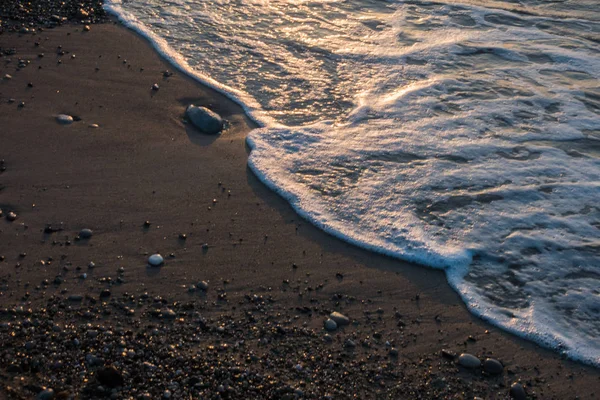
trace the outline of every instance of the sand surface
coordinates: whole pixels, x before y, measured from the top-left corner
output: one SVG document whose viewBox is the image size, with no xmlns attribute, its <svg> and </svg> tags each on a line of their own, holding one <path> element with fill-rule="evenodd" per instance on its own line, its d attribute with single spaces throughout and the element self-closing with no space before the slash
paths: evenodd
<svg viewBox="0 0 600 400">
<path fill-rule="evenodd" d="M 271 296 L 270 314 L 286 320 L 286 326 L 311 328 L 320 342 L 324 318 L 330 311 L 339 310 L 357 323 L 333 334 L 332 352 L 340 351 L 345 339 L 376 341 L 371 348 L 359 346 L 352 356 L 372 363 L 370 354 L 403 366 L 403 382 L 412 382 L 416 398 L 434 398 L 439 385 L 446 398 L 506 398 L 511 384 L 520 380 L 530 394 L 544 399 L 593 398 L 600 388 L 600 371 L 563 359 L 559 355 L 504 333 L 472 316 L 447 284 L 443 273 L 366 252 L 326 235 L 299 218 L 284 201 L 261 184 L 248 169 L 245 136 L 253 126 L 237 105 L 215 92 L 205 88 L 176 71 L 166 79 L 164 70 L 173 70 L 140 37 L 117 24 L 107 23 L 83 32 L 81 26 L 69 25 L 33 34 L 0 34 L 0 49 L 16 48 L 16 53 L 0 56 L 0 78 L 9 73 L 13 79 L 0 79 L 0 156 L 6 168 L 0 175 L 0 210 L 17 212 L 17 221 L 0 220 L 0 257 L 1 307 L 41 307 L 52 295 L 63 298 L 76 293 L 97 298 L 103 289 L 110 288 L 112 298 L 146 292 L 175 301 L 203 303 L 203 315 L 212 318 L 241 309 L 247 296 Z M 185 107 L 191 103 L 208 106 L 228 120 L 227 130 L 220 136 L 205 136 L 183 122 Z M 440 354 L 442 349 L 496 358 L 506 366 L 499 378 L 460 368 Z M 386 385 L 374 382 L 357 396 L 361 398 L 387 397 L 394 382 L 387 380 Z M 147 268 L 147 255 L 160 251 L 167 263 L 161 268 Z M 206 295 L 188 292 L 187 286 L 208 280 L 210 288 Z M 82 119 L 67 126 L 56 123 L 57 114 L 68 114 Z M 74 240 L 81 228 L 91 228 L 95 234 L 89 241 Z M 384 341 L 391 341 L 399 351 L 398 358 L 388 358 Z M 16 374 L 2 370 L 0 381 L 10 382 Z M 126 323 L 140 326 L 140 316 L 133 316 Z M 59 286 L 51 283 L 59 274 L 64 281 Z M 118 268 L 124 267 L 120 283 L 116 283 Z M 47 224 L 60 231 L 44 234 Z M 19 60 L 31 61 L 25 68 L 18 68 Z M 2 320 L 17 318 L 4 310 Z M 311 314 L 297 311 L 309 306 Z M 150 89 L 157 82 L 159 91 Z M 93 260 L 95 268 L 86 267 Z"/>
</svg>

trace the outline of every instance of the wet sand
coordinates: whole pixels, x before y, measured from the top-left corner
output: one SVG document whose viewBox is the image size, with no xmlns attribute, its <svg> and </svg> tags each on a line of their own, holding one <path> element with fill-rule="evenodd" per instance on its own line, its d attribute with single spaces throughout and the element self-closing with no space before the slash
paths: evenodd
<svg viewBox="0 0 600 400">
<path fill-rule="evenodd" d="M 600 387 L 600 371 L 563 359 L 557 354 L 507 334 L 472 316 L 447 284 L 444 273 L 366 252 L 326 235 L 298 217 L 286 202 L 263 186 L 246 166 L 248 151 L 244 139 L 253 126 L 236 104 L 175 71 L 141 38 L 116 23 L 106 23 L 84 32 L 81 25 L 67 25 L 34 34 L 3 33 L 0 37 L 0 78 L 8 74 L 13 78 L 0 80 L 0 156 L 6 169 L 0 173 L 0 207 L 4 214 L 0 224 L 0 267 L 3 358 L 14 363 L 19 348 L 30 339 L 10 333 L 54 306 L 61 310 L 51 316 L 53 323 L 78 326 L 87 323 L 108 329 L 118 326 L 137 332 L 151 326 L 184 337 L 199 315 L 208 322 L 201 344 L 232 341 L 216 328 L 256 313 L 235 328 L 249 350 L 240 352 L 242 361 L 249 351 L 271 353 L 284 347 L 287 356 L 261 363 L 260 369 L 293 388 L 301 386 L 305 397 L 362 398 L 507 398 L 511 383 L 520 381 L 534 398 L 593 398 Z M 53 372 L 43 368 L 34 373 L 22 366 L 10 369 L 5 362 L 0 378 L 6 394 L 23 399 L 35 391 L 14 378 L 23 376 L 30 385 L 48 386 Z M 185 107 L 191 103 L 209 107 L 229 121 L 226 131 L 220 136 L 205 136 L 183 122 Z M 506 367 L 499 377 L 456 366 L 456 361 L 442 355 L 441 350 L 499 359 Z M 66 370 L 62 384 L 67 397 L 103 397 L 102 391 L 91 391 L 101 366 L 88 366 L 88 381 L 70 381 Z M 226 398 L 283 398 L 280 391 L 220 391 L 216 379 L 201 390 Z M 333 343 L 326 343 L 323 322 L 330 311 L 340 311 L 355 321 L 349 326 L 331 333 Z M 321 374 L 318 367 L 343 370 L 338 378 L 348 389 L 344 391 L 314 377 Z M 147 255 L 157 252 L 166 257 L 163 268 L 148 268 Z M 100 312 L 110 307 L 122 310 L 127 301 L 137 304 L 135 313 Z M 152 310 L 167 307 L 176 311 L 178 324 Z M 69 114 L 82 119 L 69 125 L 57 124 L 57 114 Z M 146 382 L 143 387 L 156 399 L 166 389 Z M 120 368 L 135 368 L 112 355 L 103 360 Z M 94 230 L 91 240 L 75 240 L 82 227 Z M 187 289 L 200 281 L 209 282 L 208 292 Z M 311 365 L 312 380 L 294 367 L 299 364 Z M 76 304 L 65 299 L 72 295 L 89 296 Z M 313 347 L 319 357 L 299 361 Z M 10 210 L 19 216 L 13 223 L 4 218 Z M 397 349 L 398 357 L 389 355 L 390 346 Z M 97 350 L 102 347 L 95 342 L 86 344 Z M 169 77 L 162 75 L 166 69 L 175 73 Z M 25 60 L 26 67 L 18 68 L 19 60 Z M 337 362 L 325 359 L 331 353 Z M 43 355 L 44 346 L 34 348 Z"/>
</svg>

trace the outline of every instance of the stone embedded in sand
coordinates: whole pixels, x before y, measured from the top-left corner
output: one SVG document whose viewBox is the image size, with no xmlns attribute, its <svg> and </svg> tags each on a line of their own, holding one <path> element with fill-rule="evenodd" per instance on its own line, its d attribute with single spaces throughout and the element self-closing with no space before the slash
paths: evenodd
<svg viewBox="0 0 600 400">
<path fill-rule="evenodd" d="M 74 121 L 73 117 L 69 115 L 63 114 L 59 114 L 56 118 L 57 122 L 58 122 L 61 124 L 65 124 L 65 125 L 73 123 Z"/>
<path fill-rule="evenodd" d="M 458 360 L 458 364 L 466 368 L 472 369 L 481 367 L 481 362 L 478 358 L 473 355 L 466 353 L 464 353 L 460 355 Z"/>
<path fill-rule="evenodd" d="M 79 237 L 83 239 L 88 239 L 92 237 L 93 233 L 93 232 L 91 229 L 85 228 L 79 232 Z"/>
<path fill-rule="evenodd" d="M 334 331 L 336 330 L 338 326 L 336 322 L 332 319 L 328 319 L 324 322 L 324 326 L 327 331 Z"/>
<path fill-rule="evenodd" d="M 156 82 L 155 84 L 153 84 L 152 89 L 153 91 L 157 91 L 159 90 L 159 86 Z"/>
<path fill-rule="evenodd" d="M 525 390 L 521 384 L 517 382 L 516 382 L 511 385 L 510 392 L 510 397 L 516 400 L 526 400 L 527 396 Z"/>
<path fill-rule="evenodd" d="M 85 32 L 91 31 L 89 30 L 91 29 L 89 25 L 85 25 L 83 29 Z"/>
<path fill-rule="evenodd" d="M 329 317 L 334 321 L 335 321 L 338 326 L 347 325 L 350 323 L 350 319 L 346 316 L 338 312 L 332 312 Z"/>
<path fill-rule="evenodd" d="M 3 79 L 7 80 L 11 80 L 12 78 L 12 76 L 8 74 L 5 74 L 3 78 Z"/>
<path fill-rule="evenodd" d="M 205 291 L 207 291 L 209 286 L 207 282 L 205 281 L 201 281 L 195 286 L 199 289 Z"/>
<path fill-rule="evenodd" d="M 15 221 L 17 218 L 17 214 L 11 211 L 7 214 L 6 219 L 11 222 Z"/>
<path fill-rule="evenodd" d="M 99 128 L 99 125 L 97 124 L 89 124 L 88 126 L 89 128 L 93 128 L 94 129 Z"/>
<path fill-rule="evenodd" d="M 186 115 L 193 125 L 201 131 L 208 134 L 217 134 L 221 132 L 223 128 L 223 119 L 218 114 L 207 108 L 203 107 L 199 107 L 192 104 L 186 110 Z"/>
<path fill-rule="evenodd" d="M 489 358 L 484 361 L 483 366 L 484 371 L 492 375 L 497 375 L 502 373 L 504 368 L 502 364 L 497 360 Z"/>
<path fill-rule="evenodd" d="M 163 257 L 159 254 L 152 254 L 148 259 L 148 264 L 155 267 L 161 266 L 164 262 L 164 261 Z"/>
</svg>

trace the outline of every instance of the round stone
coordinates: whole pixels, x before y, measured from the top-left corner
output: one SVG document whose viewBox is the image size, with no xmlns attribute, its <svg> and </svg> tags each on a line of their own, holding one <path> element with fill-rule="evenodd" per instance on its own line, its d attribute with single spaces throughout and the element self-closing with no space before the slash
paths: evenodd
<svg viewBox="0 0 600 400">
<path fill-rule="evenodd" d="M 58 122 L 61 124 L 70 124 L 74 122 L 74 120 L 72 116 L 64 114 L 59 114 L 56 118 L 57 122 Z"/>
<path fill-rule="evenodd" d="M 334 331 L 336 330 L 338 326 L 336 322 L 332 319 L 328 319 L 324 322 L 324 326 L 327 331 Z"/>
<path fill-rule="evenodd" d="M 46 389 L 45 389 L 40 392 L 39 393 L 37 397 L 38 400 L 49 400 L 53 398 L 55 394 L 54 390 L 50 388 Z"/>
<path fill-rule="evenodd" d="M 465 353 L 464 353 L 460 355 L 458 360 L 458 364 L 466 368 L 472 369 L 477 368 L 481 366 L 481 362 L 478 358 L 471 354 Z"/>
<path fill-rule="evenodd" d="M 484 361 L 483 366 L 484 371 L 492 375 L 497 375 L 502 373 L 503 371 L 503 366 L 499 361 L 494 359 L 489 358 Z"/>
<path fill-rule="evenodd" d="M 8 213 L 6 217 L 7 220 L 13 222 L 11 221 L 15 221 L 17 218 L 17 214 L 11 211 L 11 212 Z"/>
<path fill-rule="evenodd" d="M 510 397 L 516 400 L 526 400 L 527 398 L 525 390 L 521 384 L 517 382 L 516 382 L 511 385 L 510 392 Z"/>
<path fill-rule="evenodd" d="M 223 120 L 216 112 L 204 107 L 199 107 L 192 104 L 186 110 L 186 114 L 188 118 L 196 128 L 207 134 L 217 134 L 221 132 L 223 128 Z"/>
<path fill-rule="evenodd" d="M 209 286 L 207 282 L 205 281 L 201 281 L 195 286 L 199 289 L 205 291 L 207 291 Z"/>
<path fill-rule="evenodd" d="M 155 267 L 160 266 L 164 263 L 164 258 L 159 254 L 153 254 L 148 258 L 148 262 L 150 265 Z"/>
<path fill-rule="evenodd" d="M 79 237 L 83 239 L 88 239 L 92 237 L 93 233 L 93 232 L 91 229 L 85 228 L 79 232 Z"/>
<path fill-rule="evenodd" d="M 348 325 L 350 323 L 350 319 L 346 316 L 338 312 L 332 312 L 329 317 L 334 321 L 335 321 L 338 326 Z"/>
</svg>

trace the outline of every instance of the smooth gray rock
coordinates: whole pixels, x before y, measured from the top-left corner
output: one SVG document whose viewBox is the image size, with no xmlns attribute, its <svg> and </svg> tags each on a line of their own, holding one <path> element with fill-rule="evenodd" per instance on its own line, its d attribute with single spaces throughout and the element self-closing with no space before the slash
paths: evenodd
<svg viewBox="0 0 600 400">
<path fill-rule="evenodd" d="M 204 107 L 199 107 L 192 104 L 187 108 L 186 113 L 187 116 L 194 126 L 203 132 L 209 134 L 217 134 L 221 132 L 223 128 L 223 119 L 216 113 Z"/>
<path fill-rule="evenodd" d="M 332 319 L 328 319 L 324 322 L 324 326 L 327 331 L 334 331 L 336 330 L 338 326 L 336 322 Z"/>
<path fill-rule="evenodd" d="M 350 319 L 346 316 L 338 312 L 332 312 L 329 317 L 334 321 L 335 321 L 338 326 L 347 325 L 350 323 Z"/>
<path fill-rule="evenodd" d="M 489 358 L 484 361 L 483 366 L 484 371 L 492 375 L 497 375 L 502 373 L 504 368 L 502 364 L 497 360 Z"/>
<path fill-rule="evenodd" d="M 466 368 L 475 369 L 473 368 L 478 368 L 481 366 L 481 362 L 478 358 L 473 355 L 466 353 L 464 353 L 460 355 L 458 360 L 458 364 Z"/>
<path fill-rule="evenodd" d="M 79 232 L 79 237 L 83 239 L 88 239 L 92 237 L 93 233 L 93 232 L 91 229 L 85 228 Z"/>
<path fill-rule="evenodd" d="M 58 123 L 59 122 L 61 124 L 70 124 L 74 122 L 74 120 L 72 116 L 64 114 L 61 114 L 56 117 Z"/>
<path fill-rule="evenodd" d="M 164 258 L 159 254 L 152 254 L 148 259 L 148 264 L 155 267 L 161 266 L 164 262 Z"/>
</svg>

